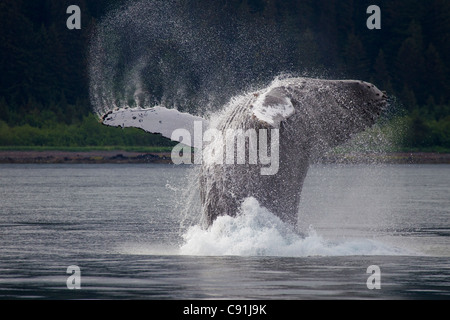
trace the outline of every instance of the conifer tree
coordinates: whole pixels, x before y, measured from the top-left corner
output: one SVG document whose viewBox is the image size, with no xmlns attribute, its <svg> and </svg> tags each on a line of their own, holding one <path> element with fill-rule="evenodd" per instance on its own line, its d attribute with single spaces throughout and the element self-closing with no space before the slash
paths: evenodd
<svg viewBox="0 0 450 320">
<path fill-rule="evenodd" d="M 423 54 L 423 45 L 422 28 L 416 21 L 412 21 L 409 28 L 409 37 L 404 40 L 398 52 L 396 64 L 397 88 L 406 86 L 413 91 L 419 103 L 423 103 L 426 98 L 424 94 L 422 77 L 425 71 L 424 66 L 425 60 Z"/>
</svg>

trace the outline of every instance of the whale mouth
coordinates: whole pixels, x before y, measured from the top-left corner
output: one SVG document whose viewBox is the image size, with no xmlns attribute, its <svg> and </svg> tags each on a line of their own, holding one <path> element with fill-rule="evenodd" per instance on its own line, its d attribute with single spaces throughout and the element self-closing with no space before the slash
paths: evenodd
<svg viewBox="0 0 450 320">
<path fill-rule="evenodd" d="M 388 110 L 389 106 L 389 101 L 390 99 L 386 91 L 382 91 L 380 90 L 372 84 L 367 83 L 363 82 L 364 86 L 368 88 L 367 94 L 369 97 L 369 101 L 367 104 L 367 108 L 363 108 L 371 119 L 375 120 Z"/>
<path fill-rule="evenodd" d="M 380 111 L 377 114 L 377 116 L 380 116 L 390 110 L 390 106 L 392 105 L 393 99 L 384 91 L 382 91 L 382 95 L 380 99 L 377 103 L 377 109 L 378 107 Z"/>
</svg>

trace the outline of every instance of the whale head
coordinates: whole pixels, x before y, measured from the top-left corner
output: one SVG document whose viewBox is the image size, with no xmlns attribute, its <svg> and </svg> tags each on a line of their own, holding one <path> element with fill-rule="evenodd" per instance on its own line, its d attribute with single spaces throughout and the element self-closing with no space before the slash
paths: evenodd
<svg viewBox="0 0 450 320">
<path fill-rule="evenodd" d="M 341 107 L 349 109 L 357 115 L 358 115 L 360 120 L 367 121 L 367 125 L 372 125 L 387 108 L 387 95 L 376 87 L 376 86 L 370 83 L 362 81 L 348 80 L 340 80 L 337 85 L 337 89 L 343 97 Z"/>
<path fill-rule="evenodd" d="M 367 129 L 374 125 L 387 108 L 387 96 L 373 84 L 364 81 L 346 80 L 325 82 L 328 89 L 322 93 L 322 99 L 328 102 L 323 105 L 322 110 L 323 114 L 318 116 L 316 125 L 320 127 L 318 131 L 321 137 L 325 139 L 329 146 L 334 147 L 347 141 L 354 135 Z"/>
</svg>

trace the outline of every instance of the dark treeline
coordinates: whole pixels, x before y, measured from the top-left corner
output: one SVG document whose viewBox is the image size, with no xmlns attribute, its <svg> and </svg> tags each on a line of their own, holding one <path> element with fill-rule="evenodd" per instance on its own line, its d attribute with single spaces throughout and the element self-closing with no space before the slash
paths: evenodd
<svg viewBox="0 0 450 320">
<path fill-rule="evenodd" d="M 372 82 L 395 98 L 405 112 L 402 116 L 409 125 L 410 129 L 404 140 L 404 148 L 450 148 L 450 0 L 399 0 L 395 1 L 317 0 L 225 0 L 221 1 L 197 0 L 198 5 L 211 10 L 211 6 L 219 6 L 244 17 L 262 19 L 281 28 L 295 50 L 304 54 L 292 57 L 292 72 L 319 70 L 324 76 L 336 78 L 355 78 Z M 162 140 L 151 138 L 147 141 L 137 134 L 135 141 L 131 136 L 121 142 L 110 138 L 113 134 L 90 135 L 93 131 L 78 135 L 77 139 L 61 138 L 65 134 L 73 135 L 75 128 L 82 130 L 94 126 L 89 99 L 87 56 L 89 36 L 96 24 L 107 11 L 126 1 L 88 0 L 1 0 L 0 8 L 0 145 L 104 145 L 120 143 L 134 144 L 161 143 Z M 66 29 L 67 7 L 75 3 L 82 9 L 82 30 L 70 30 Z M 367 7 L 375 3 L 381 8 L 382 30 L 370 30 L 366 27 Z"/>
</svg>

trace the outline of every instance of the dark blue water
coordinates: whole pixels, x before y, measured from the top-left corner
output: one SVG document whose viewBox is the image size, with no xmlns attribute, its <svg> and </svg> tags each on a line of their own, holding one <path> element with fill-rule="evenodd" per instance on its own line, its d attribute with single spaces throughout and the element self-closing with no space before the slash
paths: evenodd
<svg viewBox="0 0 450 320">
<path fill-rule="evenodd" d="M 0 298 L 7 299 L 444 299 L 450 298 L 450 165 L 336 166 L 315 166 L 311 168 L 305 184 L 299 218 L 301 235 L 288 230 L 269 212 L 252 199 L 248 199 L 239 218 L 220 218 L 209 231 L 196 226 L 199 216 L 197 186 L 190 167 L 150 165 L 0 165 Z M 80 289 L 69 290 L 67 267 L 78 265 Z M 367 267 L 378 265 L 380 289 L 369 290 Z"/>
</svg>

